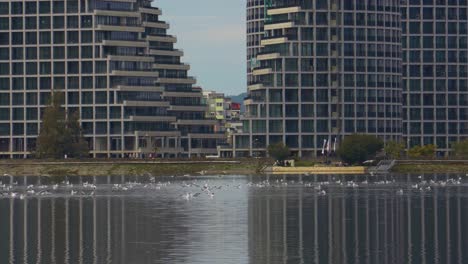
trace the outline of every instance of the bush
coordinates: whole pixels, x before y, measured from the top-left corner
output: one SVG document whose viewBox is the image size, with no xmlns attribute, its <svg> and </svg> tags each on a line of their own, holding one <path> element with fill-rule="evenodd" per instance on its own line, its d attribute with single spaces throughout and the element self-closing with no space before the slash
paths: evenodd
<svg viewBox="0 0 468 264">
<path fill-rule="evenodd" d="M 436 146 L 431 144 L 427 145 L 421 146 L 415 146 L 408 150 L 408 156 L 411 158 L 434 158 L 436 153 Z"/>
<path fill-rule="evenodd" d="M 403 143 L 394 141 L 390 141 L 385 144 L 384 150 L 387 157 L 394 159 L 397 159 L 401 158 L 402 154 L 403 153 L 405 149 L 405 145 Z"/>
<path fill-rule="evenodd" d="M 268 148 L 268 155 L 276 160 L 281 162 L 285 160 L 290 157 L 290 151 L 289 149 L 284 143 L 280 142 L 278 143 L 269 145 Z"/>
<path fill-rule="evenodd" d="M 303 160 L 297 160 L 299 161 L 295 161 L 295 167 L 312 167 L 316 165 L 316 162 L 315 161 Z"/>
<path fill-rule="evenodd" d="M 454 156 L 458 158 L 468 158 L 468 139 L 466 139 L 464 140 L 459 142 L 453 143 L 452 148 Z"/>
<path fill-rule="evenodd" d="M 351 164 L 359 164 L 374 157 L 377 153 L 377 152 L 381 150 L 383 146 L 383 141 L 375 136 L 367 135 L 351 135 L 344 138 L 337 152 L 339 157 L 345 162 Z"/>
</svg>

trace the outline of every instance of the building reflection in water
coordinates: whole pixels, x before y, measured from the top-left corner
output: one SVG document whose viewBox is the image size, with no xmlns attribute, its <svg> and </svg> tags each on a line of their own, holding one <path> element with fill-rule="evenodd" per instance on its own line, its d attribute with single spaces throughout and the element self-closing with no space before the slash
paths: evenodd
<svg viewBox="0 0 468 264">
<path fill-rule="evenodd" d="M 327 189 L 327 195 L 319 195 L 318 191 L 312 192 L 304 187 L 290 188 L 276 188 L 275 190 L 251 189 L 249 195 L 249 247 L 250 263 L 263 264 L 288 263 L 365 263 L 369 264 L 382 263 L 396 264 L 407 263 L 421 264 L 430 263 L 468 263 L 468 186 L 433 187 L 431 191 L 407 190 L 400 194 L 395 188 L 381 187 L 373 184 L 366 187 L 352 188 L 334 184 Z M 403 176 L 403 181 L 408 181 L 407 186 L 411 186 L 414 176 Z M 435 181 L 447 179 L 449 175 L 432 176 Z M 332 176 L 313 176 L 322 180 L 331 180 Z M 267 195 L 261 193 L 271 192 Z"/>
<path fill-rule="evenodd" d="M 188 191 L 200 191 L 200 187 L 186 188 L 186 178 L 177 183 L 176 179 L 165 189 L 143 193 L 144 189 L 137 189 L 134 194 L 112 193 L 110 186 L 114 183 L 134 181 L 124 177 L 75 178 L 77 186 L 84 181 L 106 183 L 108 188 L 101 188 L 98 196 L 73 196 L 60 194 L 47 196 L 32 196 L 24 199 L 0 197 L 0 263 L 93 263 L 250 263 L 254 264 L 337 263 L 393 264 L 410 263 L 414 264 L 439 263 L 461 264 L 468 262 L 468 188 L 466 184 L 434 187 L 429 191 L 413 189 L 415 178 L 408 176 L 399 177 L 396 182 L 362 184 L 366 176 L 347 176 L 340 179 L 360 183 L 358 188 L 334 183 L 323 187 L 327 194 L 322 196 L 314 187 L 316 182 L 333 181 L 331 176 L 290 177 L 276 185 L 255 185 L 265 179 L 260 176 L 229 178 L 218 177 L 209 179 L 212 186 L 218 186 L 214 200 L 202 195 L 190 202 L 181 199 L 180 195 Z M 40 185 L 40 177 L 16 179 L 22 187 L 31 184 Z M 450 175 L 432 176 L 433 181 L 446 180 Z M 270 183 L 276 182 L 278 176 L 271 176 Z"/>
<path fill-rule="evenodd" d="M 172 218 L 180 218 L 180 212 L 174 212 L 166 208 L 163 213 L 154 214 L 155 208 L 154 201 L 145 200 L 132 201 L 123 196 L 112 196 L 66 197 L 29 197 L 23 200 L 16 198 L 0 198 L 0 263 L 93 263 L 97 264 L 108 263 L 166 263 L 167 256 L 177 249 L 184 241 L 177 241 L 176 236 L 183 236 L 187 229 L 185 221 L 181 221 L 181 226 L 172 221 L 167 229 L 164 223 L 169 223 Z M 115 183 L 115 176 L 111 182 L 111 178 L 100 177 L 100 180 Z M 26 181 L 31 181 L 31 177 L 25 178 L 20 184 L 26 185 Z M 184 258 L 183 253 L 180 258 Z"/>
</svg>

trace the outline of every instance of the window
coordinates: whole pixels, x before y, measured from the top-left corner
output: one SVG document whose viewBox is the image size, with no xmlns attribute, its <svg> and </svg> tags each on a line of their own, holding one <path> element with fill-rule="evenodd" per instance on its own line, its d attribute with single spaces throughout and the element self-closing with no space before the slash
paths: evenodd
<svg viewBox="0 0 468 264">
<path fill-rule="evenodd" d="M 9 3 L 7 2 L 2 2 L 4 3 L 0 3 L 0 14 L 9 14 Z"/>
<path fill-rule="evenodd" d="M 23 75 L 24 71 L 23 68 L 24 64 L 22 63 L 13 63 L 12 66 L 13 66 L 12 69 L 12 75 Z"/>
<path fill-rule="evenodd" d="M 9 28 L 9 19 L 7 18 L 0 18 L 0 30 L 8 30 Z"/>
<path fill-rule="evenodd" d="M 78 62 L 70 62 L 66 63 L 68 64 L 68 73 L 71 74 L 78 74 L 79 72 L 79 66 Z"/>
<path fill-rule="evenodd" d="M 37 12 L 37 3 L 35 2 L 26 2 L 26 6 L 25 10 L 26 14 L 36 14 Z"/>
<path fill-rule="evenodd" d="M 81 58 L 92 58 L 93 55 L 93 51 L 92 46 L 83 46 L 81 49 Z"/>
<path fill-rule="evenodd" d="M 40 17 L 39 20 L 39 28 L 42 29 L 49 29 L 51 25 L 51 21 L 50 17 Z"/>
<path fill-rule="evenodd" d="M 52 88 L 51 78 L 49 77 L 41 77 L 40 80 L 40 89 L 44 90 L 48 90 Z"/>
<path fill-rule="evenodd" d="M 40 66 L 40 74 L 50 74 L 51 72 L 51 63 L 49 62 L 41 62 L 39 66 Z"/>
<path fill-rule="evenodd" d="M 68 58 L 78 58 L 79 56 L 79 47 L 77 46 L 69 46 L 67 49 L 68 54 Z"/>
<path fill-rule="evenodd" d="M 50 59 L 51 57 L 51 48 L 49 47 L 41 47 L 39 51 L 40 59 Z"/>
<path fill-rule="evenodd" d="M 39 43 L 42 44 L 50 44 L 51 42 L 51 33 L 49 32 L 40 32 L 39 35 Z"/>
<path fill-rule="evenodd" d="M 54 59 L 63 59 L 65 55 L 65 48 L 63 47 L 54 47 Z"/>
<path fill-rule="evenodd" d="M 64 28 L 64 17 L 58 16 L 54 16 L 53 19 L 53 23 L 54 29 L 59 29 Z"/>
<path fill-rule="evenodd" d="M 35 47 L 27 47 L 26 50 L 26 59 L 37 59 L 37 48 Z"/>
<path fill-rule="evenodd" d="M 53 4 L 53 13 L 55 14 L 60 13 L 64 13 L 64 5 L 65 1 L 61 0 L 57 1 L 54 1 Z"/>
<path fill-rule="evenodd" d="M 11 19 L 11 28 L 14 29 L 23 29 L 23 18 L 21 17 L 14 17 L 12 18 Z"/>
<path fill-rule="evenodd" d="M 50 13 L 51 9 L 50 2 L 42 1 L 40 2 L 39 3 L 39 13 L 43 14 L 47 14 Z"/>
<path fill-rule="evenodd" d="M 11 5 L 11 13 L 14 14 L 23 14 L 23 3 L 21 2 L 12 2 Z"/>
<path fill-rule="evenodd" d="M 36 29 L 37 27 L 37 21 L 36 17 L 26 17 L 25 20 L 25 25 L 26 29 Z"/>
<path fill-rule="evenodd" d="M 0 63 L 0 75 L 9 75 L 10 71 L 9 63 Z"/>
<path fill-rule="evenodd" d="M 54 74 L 64 74 L 65 72 L 65 63 L 63 62 L 54 62 Z"/>
<path fill-rule="evenodd" d="M 91 28 L 92 26 L 92 16 L 82 16 L 81 19 L 81 28 Z"/>
<path fill-rule="evenodd" d="M 67 3 L 67 13 L 77 13 L 78 11 L 78 0 L 70 0 L 66 1 Z"/>
<path fill-rule="evenodd" d="M 81 72 L 87 74 L 88 72 L 88 74 L 93 72 L 93 63 L 88 61 L 83 61 L 81 66 Z"/>
<path fill-rule="evenodd" d="M 37 74 L 37 63 L 35 62 L 28 62 L 26 65 L 26 74 L 31 75 L 33 75 Z"/>
<path fill-rule="evenodd" d="M 78 16 L 71 16 L 67 17 L 67 27 L 70 28 L 78 28 L 79 24 L 78 26 Z"/>
<path fill-rule="evenodd" d="M 91 43 L 93 40 L 92 31 L 82 31 L 81 34 L 81 42 L 84 43 Z"/>
</svg>

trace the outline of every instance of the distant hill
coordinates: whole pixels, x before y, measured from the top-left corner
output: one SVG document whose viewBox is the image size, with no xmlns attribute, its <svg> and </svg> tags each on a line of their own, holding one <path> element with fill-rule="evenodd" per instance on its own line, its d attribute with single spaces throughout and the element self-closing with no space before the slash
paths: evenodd
<svg viewBox="0 0 468 264">
<path fill-rule="evenodd" d="M 238 95 L 233 95 L 227 96 L 231 98 L 233 102 L 240 103 L 241 105 L 241 112 L 245 112 L 244 99 L 247 95 L 246 91 L 245 93 L 242 93 Z"/>
</svg>

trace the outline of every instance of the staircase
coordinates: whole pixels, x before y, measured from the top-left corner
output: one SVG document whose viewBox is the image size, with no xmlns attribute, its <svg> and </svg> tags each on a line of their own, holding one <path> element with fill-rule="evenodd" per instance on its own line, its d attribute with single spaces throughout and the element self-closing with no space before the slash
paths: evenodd
<svg viewBox="0 0 468 264">
<path fill-rule="evenodd" d="M 396 160 L 381 160 L 376 166 L 369 168 L 368 172 L 369 171 L 371 173 L 389 173 L 396 162 Z"/>
</svg>

